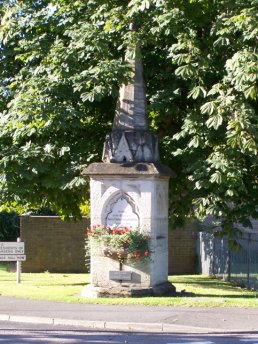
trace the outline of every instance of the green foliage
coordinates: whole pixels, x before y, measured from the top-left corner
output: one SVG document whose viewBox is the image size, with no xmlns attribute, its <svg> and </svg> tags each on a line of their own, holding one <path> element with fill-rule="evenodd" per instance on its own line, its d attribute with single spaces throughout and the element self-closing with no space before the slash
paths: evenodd
<svg viewBox="0 0 258 344">
<path fill-rule="evenodd" d="M 19 216 L 14 212 L 9 212 L 3 211 L 5 212 L 0 212 L 0 241 L 16 241 L 18 236 L 19 236 L 20 224 Z"/>
<path fill-rule="evenodd" d="M 43 208 L 33 209 L 29 209 L 28 214 L 36 216 L 34 215 L 49 216 L 57 216 L 57 213 L 53 212 L 52 210 L 47 207 Z"/>
<path fill-rule="evenodd" d="M 122 82 L 128 69 L 117 55 L 117 47 L 111 49 L 110 38 L 117 33 L 102 32 L 103 25 L 99 23 L 108 6 L 100 6 L 99 11 L 95 12 L 96 6 L 92 8 L 85 3 L 55 2 L 46 1 L 40 2 L 20 1 L 4 2 L 1 6 L 3 13 L 0 33 L 1 43 L 1 100 L 1 127 L 0 142 L 2 147 L 0 164 L 1 196 L 2 204 L 17 202 L 27 208 L 44 207 L 48 206 L 62 215 L 80 215 L 79 206 L 87 196 L 87 183 L 79 174 L 83 167 L 95 159 L 99 160 L 105 134 L 109 129 L 117 94 L 118 83 Z"/>
<path fill-rule="evenodd" d="M 87 216 L 89 219 L 90 217 L 90 204 L 89 200 L 86 200 L 85 203 L 80 205 L 80 210 L 82 215 Z"/>
<path fill-rule="evenodd" d="M 63 215 L 80 215 L 79 207 L 88 197 L 87 193 L 88 187 L 80 172 L 90 162 L 99 161 L 105 134 L 110 131 L 119 85 L 130 80 L 130 70 L 124 61 L 125 47 L 141 41 L 148 101 L 148 112 L 152 127 L 160 137 L 161 155 L 164 162 L 175 170 L 177 176 L 170 185 L 170 217 L 173 224 L 178 226 L 186 218 L 193 215 L 202 218 L 211 215 L 222 224 L 223 232 L 233 236 L 235 222 L 246 225 L 250 216 L 256 218 L 258 201 L 257 182 L 258 169 L 257 152 L 258 125 L 256 112 L 257 106 L 257 0 L 218 1 L 200 0 L 175 0 L 121 1 L 46 0 L 42 1 L 18 0 L 0 1 L 1 26 L 0 31 L 0 140 L 1 147 L 0 168 L 1 204 L 7 206 L 18 205 L 27 208 L 47 206 Z M 138 32 L 128 31 L 128 24 L 134 20 L 139 26 Z"/>
</svg>

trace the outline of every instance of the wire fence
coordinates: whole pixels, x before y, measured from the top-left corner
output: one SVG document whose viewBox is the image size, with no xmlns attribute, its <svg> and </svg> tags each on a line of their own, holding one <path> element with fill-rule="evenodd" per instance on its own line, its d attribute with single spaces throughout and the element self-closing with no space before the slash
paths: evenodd
<svg viewBox="0 0 258 344">
<path fill-rule="evenodd" d="M 241 286 L 256 290 L 258 290 L 258 233 L 243 233 L 242 237 L 237 240 L 241 248 L 239 251 L 232 251 L 229 247 L 227 238 L 215 238 L 212 234 L 203 232 L 199 234 L 198 246 L 199 266 L 199 272 L 214 275 L 219 278 L 222 278 L 236 283 Z"/>
</svg>

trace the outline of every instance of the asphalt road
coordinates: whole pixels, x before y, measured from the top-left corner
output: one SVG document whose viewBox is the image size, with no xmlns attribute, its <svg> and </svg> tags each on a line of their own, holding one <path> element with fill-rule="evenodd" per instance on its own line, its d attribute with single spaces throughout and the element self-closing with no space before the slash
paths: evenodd
<svg viewBox="0 0 258 344">
<path fill-rule="evenodd" d="M 0 296 L 0 320 L 13 322 L 40 323 L 62 325 L 83 325 L 85 328 L 104 329 L 117 331 L 122 330 L 142 331 L 144 326 L 145 331 L 158 332 L 167 332 L 200 333 L 200 329 L 205 333 L 232 331 L 230 332 L 247 331 L 250 333 L 254 331 L 258 331 L 258 308 L 232 308 L 216 307 L 212 308 L 194 307 L 169 307 L 121 306 L 78 304 L 71 304 L 67 303 L 35 300 L 17 299 L 8 297 Z"/>
<path fill-rule="evenodd" d="M 4 322 L 0 322 L 0 343 L 9 344 L 51 344 L 55 343 L 62 344 L 83 344 L 102 344 L 106 343 L 115 344 L 258 344 L 258 332 L 251 335 L 247 333 L 225 334 L 226 333 L 206 334 L 179 334 L 175 333 L 171 334 L 161 333 L 146 333 L 118 332 L 98 331 L 86 330 L 82 328 L 70 326 L 54 326 L 35 324 L 28 324 Z"/>
</svg>

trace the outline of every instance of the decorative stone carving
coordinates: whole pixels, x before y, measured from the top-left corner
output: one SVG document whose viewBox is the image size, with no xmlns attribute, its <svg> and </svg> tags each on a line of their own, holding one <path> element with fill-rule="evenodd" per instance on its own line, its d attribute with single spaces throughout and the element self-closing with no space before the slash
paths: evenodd
<svg viewBox="0 0 258 344">
<path fill-rule="evenodd" d="M 106 136 L 106 140 L 104 145 L 103 156 L 103 162 L 159 162 L 159 156 L 157 138 L 154 134 L 149 131 L 118 131 L 116 130 Z"/>
<path fill-rule="evenodd" d="M 107 205 L 106 210 L 105 221 L 105 225 L 110 226 L 126 226 L 135 228 L 139 226 L 139 216 L 137 212 L 136 207 L 131 198 L 125 193 L 120 193 L 122 194 L 117 195 L 110 200 Z"/>
<path fill-rule="evenodd" d="M 115 150 L 114 160 L 120 162 L 129 162 L 133 161 L 133 157 L 129 147 L 126 139 L 124 133 L 122 133 L 122 136 L 117 147 L 116 152 Z"/>
</svg>

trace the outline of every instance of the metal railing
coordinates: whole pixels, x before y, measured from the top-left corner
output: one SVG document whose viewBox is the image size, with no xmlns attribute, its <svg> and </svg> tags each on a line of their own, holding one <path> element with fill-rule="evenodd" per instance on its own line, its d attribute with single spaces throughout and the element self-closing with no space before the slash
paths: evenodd
<svg viewBox="0 0 258 344">
<path fill-rule="evenodd" d="M 199 272 L 214 275 L 219 278 L 222 278 L 237 283 L 238 285 L 252 289 L 258 290 L 258 233 L 243 233 L 241 237 L 237 241 L 241 247 L 239 251 L 232 251 L 229 247 L 227 238 L 216 238 L 210 233 L 201 232 L 199 235 L 198 245 L 199 267 Z"/>
</svg>

